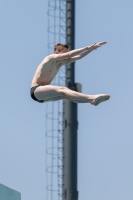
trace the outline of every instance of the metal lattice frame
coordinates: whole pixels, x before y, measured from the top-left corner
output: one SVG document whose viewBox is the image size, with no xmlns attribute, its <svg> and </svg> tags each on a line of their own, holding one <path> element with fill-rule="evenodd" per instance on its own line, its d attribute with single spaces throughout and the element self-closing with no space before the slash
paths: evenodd
<svg viewBox="0 0 133 200">
<path fill-rule="evenodd" d="M 63 123 L 62 118 L 63 118 L 62 101 L 56 101 L 58 102 L 53 102 L 47 103 L 46 108 L 46 172 L 47 170 L 46 187 L 47 191 L 46 196 L 46 200 L 61 200 L 62 198 L 62 136 L 63 132 L 62 128 Z M 48 54 L 52 54 L 54 50 L 54 45 L 57 43 L 65 43 L 66 35 L 66 0 L 48 0 Z M 55 78 L 52 83 L 53 85 L 64 86 L 65 84 L 65 67 L 64 67 L 62 68 L 61 68 L 58 74 Z"/>
</svg>

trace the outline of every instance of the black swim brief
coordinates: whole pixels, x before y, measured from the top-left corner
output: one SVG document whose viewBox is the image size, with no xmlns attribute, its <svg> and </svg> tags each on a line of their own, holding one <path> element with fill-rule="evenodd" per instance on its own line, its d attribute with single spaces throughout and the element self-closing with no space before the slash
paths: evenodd
<svg viewBox="0 0 133 200">
<path fill-rule="evenodd" d="M 35 97 L 34 92 L 36 88 L 40 86 L 41 85 L 35 85 L 37 86 L 33 86 L 30 90 L 30 94 L 32 99 L 38 102 L 43 103 L 45 101 L 43 100 L 39 100 Z"/>
</svg>

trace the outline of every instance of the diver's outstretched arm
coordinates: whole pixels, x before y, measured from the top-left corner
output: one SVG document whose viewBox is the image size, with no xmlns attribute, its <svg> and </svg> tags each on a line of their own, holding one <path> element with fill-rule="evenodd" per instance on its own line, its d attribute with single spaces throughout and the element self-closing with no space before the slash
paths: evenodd
<svg viewBox="0 0 133 200">
<path fill-rule="evenodd" d="M 90 50 L 86 50 L 80 54 L 80 59 L 84 57 L 94 50 L 98 50 L 96 49 L 98 48 L 107 43 L 108 42 L 98 42 L 100 43 L 96 43 L 90 46 Z"/>
<path fill-rule="evenodd" d="M 88 48 L 83 51 L 79 53 L 78 51 L 75 53 L 78 53 L 74 56 L 70 56 L 72 57 L 67 58 L 66 62 L 61 65 L 65 65 L 64 64 L 66 65 L 76 61 L 77 60 L 78 60 L 84 57 L 94 50 L 98 50 L 96 49 L 98 48 L 107 43 L 108 42 L 101 42 L 97 43 L 92 44 L 94 45 L 88 46 Z"/>
</svg>

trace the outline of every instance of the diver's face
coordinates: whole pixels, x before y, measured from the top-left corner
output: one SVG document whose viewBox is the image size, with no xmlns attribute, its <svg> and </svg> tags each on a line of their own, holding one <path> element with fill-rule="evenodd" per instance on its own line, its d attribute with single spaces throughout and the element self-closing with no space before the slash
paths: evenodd
<svg viewBox="0 0 133 200">
<path fill-rule="evenodd" d="M 58 54 L 67 53 L 68 51 L 68 49 L 64 47 L 64 49 L 63 47 L 61 51 L 57 51 L 54 53 Z"/>
<path fill-rule="evenodd" d="M 68 49 L 64 47 L 61 51 L 61 53 L 67 53 L 68 51 Z"/>
<path fill-rule="evenodd" d="M 69 50 L 68 49 L 64 47 L 61 51 L 56 51 L 55 54 L 60 54 L 67 53 Z M 62 64 L 66 64 L 64 63 L 68 60 L 66 59 L 62 59 L 58 61 Z"/>
</svg>

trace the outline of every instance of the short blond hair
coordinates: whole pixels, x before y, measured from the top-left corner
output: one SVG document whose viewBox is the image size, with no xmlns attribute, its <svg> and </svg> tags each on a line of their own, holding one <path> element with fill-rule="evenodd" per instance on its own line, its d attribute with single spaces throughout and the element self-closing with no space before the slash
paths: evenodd
<svg viewBox="0 0 133 200">
<path fill-rule="evenodd" d="M 69 45 L 65 44 L 61 44 L 59 43 L 55 45 L 54 48 L 54 53 L 56 51 L 60 52 L 63 48 L 65 48 L 69 49 Z"/>
</svg>

